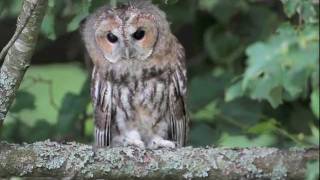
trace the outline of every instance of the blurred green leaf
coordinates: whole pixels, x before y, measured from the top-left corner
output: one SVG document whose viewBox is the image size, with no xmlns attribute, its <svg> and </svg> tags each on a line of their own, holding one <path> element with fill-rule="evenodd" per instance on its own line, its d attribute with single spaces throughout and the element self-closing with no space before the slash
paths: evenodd
<svg viewBox="0 0 320 180">
<path fill-rule="evenodd" d="M 307 167 L 306 176 L 306 180 L 318 180 L 319 178 L 319 160 L 316 161 L 308 162 Z"/>
<path fill-rule="evenodd" d="M 191 23 L 195 21 L 195 17 L 196 9 L 194 8 L 195 2 L 192 0 L 187 0 L 181 1 L 182 0 L 178 1 L 172 5 L 165 4 L 163 3 L 159 4 L 161 8 L 162 9 L 166 11 L 166 14 L 169 21 L 172 25 L 171 29 L 176 29 L 176 28 L 186 24 L 189 23 Z M 161 0 L 162 2 L 164 1 L 162 0 Z M 169 2 L 171 0 L 167 1 Z"/>
<path fill-rule="evenodd" d="M 244 92 L 242 88 L 242 83 L 240 82 L 237 83 L 228 88 L 225 94 L 225 101 L 228 102 L 233 100 L 244 95 Z"/>
<path fill-rule="evenodd" d="M 94 133 L 94 121 L 91 119 L 87 119 L 85 122 L 85 136 L 90 137 L 92 137 Z"/>
<path fill-rule="evenodd" d="M 36 108 L 35 105 L 35 101 L 36 99 L 34 95 L 29 92 L 24 91 L 22 90 L 23 91 L 18 91 L 15 98 L 15 102 L 14 102 L 12 107 L 10 109 L 11 112 L 18 112 L 22 110 L 34 110 Z"/>
<path fill-rule="evenodd" d="M 275 131 L 276 129 L 277 131 L 277 125 L 279 124 L 276 120 L 272 119 L 259 123 L 252 127 L 248 129 L 248 131 L 249 133 L 258 134 L 271 133 Z"/>
<path fill-rule="evenodd" d="M 67 134 L 71 132 L 74 134 L 78 134 L 76 133 L 77 131 L 80 136 L 80 129 L 81 128 L 77 127 L 77 122 L 81 121 L 80 116 L 84 114 L 86 109 L 86 105 L 88 102 L 89 97 L 79 97 L 79 95 L 71 93 L 67 93 L 63 99 L 63 103 L 60 109 L 58 119 L 57 127 L 57 131 L 60 135 L 63 134 Z"/>
<path fill-rule="evenodd" d="M 88 13 L 82 13 L 74 17 L 70 23 L 68 24 L 67 29 L 68 32 L 74 31 L 78 29 L 81 21 L 87 17 L 88 15 Z"/>
<path fill-rule="evenodd" d="M 219 0 L 202 0 L 197 2 L 199 3 L 199 8 L 202 9 L 209 11 L 211 11 L 219 2 Z"/>
<path fill-rule="evenodd" d="M 196 119 L 206 121 L 211 121 L 219 112 L 220 111 L 218 107 L 216 106 L 218 106 L 216 101 L 214 101 L 210 103 L 200 110 L 194 114 L 192 116 L 193 119 Z"/>
<path fill-rule="evenodd" d="M 219 98 L 223 97 L 225 87 L 229 79 L 229 78 L 228 74 L 224 73 L 219 76 L 215 76 L 211 73 L 207 73 L 207 74 L 193 78 L 190 83 L 189 88 L 189 92 L 192 92 L 189 96 L 189 107 L 193 112 L 193 110 L 197 110 L 205 106 L 209 103 L 215 98 Z"/>
<path fill-rule="evenodd" d="M 319 146 L 320 140 L 319 128 L 317 127 L 313 124 L 312 125 L 311 123 L 310 128 L 312 134 L 309 138 L 309 142 L 315 145 Z"/>
<path fill-rule="evenodd" d="M 299 3 L 301 0 L 281 0 L 282 2 L 283 4 L 284 2 L 284 10 L 288 17 L 291 17 L 296 13 Z"/>
<path fill-rule="evenodd" d="M 44 18 L 41 28 L 42 32 L 50 39 L 52 40 L 56 39 L 57 36 L 55 30 L 55 18 L 53 14 L 49 13 L 48 12 Z"/>
<path fill-rule="evenodd" d="M 273 135 L 269 134 L 264 134 L 260 135 L 255 138 L 249 139 L 248 137 L 241 135 L 237 136 L 233 136 L 226 133 L 224 133 L 219 141 L 219 146 L 226 147 L 231 147 L 229 148 L 236 147 L 262 147 L 269 146 L 273 145 L 276 141 L 276 140 Z"/>
<path fill-rule="evenodd" d="M 287 95 L 289 100 L 296 99 L 306 91 L 307 84 L 309 79 L 316 70 L 319 57 L 319 35 L 316 33 L 318 29 L 314 26 L 308 26 L 300 31 L 296 31 L 292 26 L 284 25 L 278 29 L 278 34 L 273 37 L 266 43 L 259 42 L 252 45 L 247 49 L 248 61 L 248 67 L 245 72 L 242 84 L 242 88 L 249 92 L 251 98 L 260 100 L 263 99 L 267 99 L 274 108 L 281 104 Z"/>
<path fill-rule="evenodd" d="M 251 100 L 248 98 L 239 98 L 235 100 L 227 103 L 221 103 L 220 108 L 221 114 L 228 118 L 224 120 L 234 121 L 230 123 L 232 123 L 237 126 L 241 127 L 244 131 L 247 127 L 249 127 L 257 123 L 261 119 L 262 109 L 262 105 L 255 101 Z"/>
<path fill-rule="evenodd" d="M 216 131 L 205 123 L 196 123 L 198 124 L 194 124 L 194 125 L 190 132 L 190 141 L 193 146 L 197 147 L 199 146 L 212 145 L 215 140 L 215 139 L 219 138 L 218 131 Z"/>
<path fill-rule="evenodd" d="M 316 116 L 319 121 L 319 113 L 320 109 L 319 104 L 319 88 L 315 90 L 314 90 L 311 95 L 311 108 L 313 112 Z"/>
<path fill-rule="evenodd" d="M 77 9 L 77 12 L 75 12 L 75 15 L 72 20 L 68 23 L 67 27 L 67 31 L 69 32 L 74 31 L 78 29 L 81 21 L 86 17 L 89 15 L 89 11 L 91 4 L 91 0 L 82 0 L 81 3 L 78 4 L 79 7 L 75 8 Z"/>
<path fill-rule="evenodd" d="M 97 9 L 98 8 L 106 4 L 106 1 L 104 0 L 94 0 L 92 1 L 91 2 L 91 6 L 90 4 L 89 12 L 91 13 Z"/>
<path fill-rule="evenodd" d="M 319 21 L 318 18 L 317 12 L 315 8 L 317 5 L 311 0 L 281 0 L 284 5 L 284 10 L 288 17 L 292 17 L 294 14 L 298 13 L 304 21 L 314 23 Z"/>
<path fill-rule="evenodd" d="M 210 13 L 220 22 L 224 24 L 230 21 L 230 19 L 238 13 L 243 11 L 247 11 L 249 7 L 246 1 L 244 0 L 232 1 L 234 0 L 213 0 L 210 2 L 206 0 L 205 1 L 201 0 L 203 1 L 199 1 L 199 7 L 204 10 L 208 11 Z"/>
<path fill-rule="evenodd" d="M 227 30 L 223 29 L 219 26 L 213 26 L 210 28 L 208 28 L 204 36 L 205 45 L 207 52 L 212 60 L 215 62 L 220 63 L 227 64 L 232 62 L 241 56 L 244 49 L 241 44 L 240 39 L 238 36 Z"/>
</svg>

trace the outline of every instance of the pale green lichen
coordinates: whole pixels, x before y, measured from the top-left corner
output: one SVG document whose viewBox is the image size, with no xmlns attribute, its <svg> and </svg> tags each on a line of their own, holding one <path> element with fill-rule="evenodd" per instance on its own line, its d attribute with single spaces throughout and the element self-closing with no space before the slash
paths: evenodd
<svg viewBox="0 0 320 180">
<path fill-rule="evenodd" d="M 286 179 L 287 175 L 287 170 L 283 163 L 283 160 L 282 159 L 278 161 L 280 162 L 275 166 L 274 167 L 272 171 L 271 176 L 272 180 L 279 180 Z"/>
<path fill-rule="evenodd" d="M 31 173 L 34 168 L 34 163 L 36 156 L 33 151 L 27 149 L 21 148 L 17 148 L 17 150 L 8 152 L 6 158 L 6 166 L 8 166 L 14 170 L 19 170 L 20 174 L 18 175 L 22 176 L 26 175 L 29 173 Z M 15 163 L 18 162 L 20 163 Z"/>
<path fill-rule="evenodd" d="M 37 153 L 38 157 L 37 155 L 38 158 L 36 162 L 36 167 L 41 168 L 45 168 L 49 170 L 58 169 L 62 167 L 66 160 L 64 156 L 61 156 L 61 147 L 58 143 L 54 143 L 49 141 L 44 141 L 46 142 L 38 142 L 33 144 L 32 147 L 33 151 Z"/>
<path fill-rule="evenodd" d="M 245 178 L 263 178 L 268 176 L 268 173 L 263 171 L 263 170 L 258 168 L 255 163 L 256 158 L 257 159 L 264 158 L 277 152 L 277 149 L 271 148 L 267 149 L 263 148 L 253 148 L 249 149 L 242 149 L 240 153 L 235 150 L 229 149 L 215 149 L 218 151 L 216 159 L 217 161 L 217 167 L 224 172 L 222 173 L 225 174 L 230 174 L 234 173 L 239 174 L 245 174 Z M 236 167 L 242 167 L 240 168 L 234 168 Z"/>
</svg>

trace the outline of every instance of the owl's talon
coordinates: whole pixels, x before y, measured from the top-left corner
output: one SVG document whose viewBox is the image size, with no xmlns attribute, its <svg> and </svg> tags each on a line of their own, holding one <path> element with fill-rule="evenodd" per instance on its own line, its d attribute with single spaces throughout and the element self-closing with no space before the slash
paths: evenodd
<svg viewBox="0 0 320 180">
<path fill-rule="evenodd" d="M 124 141 L 124 145 L 127 146 L 131 146 L 143 149 L 145 149 L 145 147 L 144 142 L 143 142 L 140 140 L 135 140 L 127 139 Z"/>
<path fill-rule="evenodd" d="M 149 142 L 148 148 L 152 149 L 167 148 L 174 149 L 176 146 L 175 142 L 169 141 L 170 140 L 165 140 L 159 137 L 155 137 L 157 138 L 153 138 L 150 143 Z"/>
</svg>

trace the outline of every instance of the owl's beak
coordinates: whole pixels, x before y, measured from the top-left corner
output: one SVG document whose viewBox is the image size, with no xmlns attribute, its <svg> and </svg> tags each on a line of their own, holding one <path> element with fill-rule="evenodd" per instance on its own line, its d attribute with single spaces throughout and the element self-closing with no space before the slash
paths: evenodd
<svg viewBox="0 0 320 180">
<path fill-rule="evenodd" d="M 125 51 L 126 59 L 130 59 L 130 52 L 129 48 L 126 48 Z"/>
</svg>

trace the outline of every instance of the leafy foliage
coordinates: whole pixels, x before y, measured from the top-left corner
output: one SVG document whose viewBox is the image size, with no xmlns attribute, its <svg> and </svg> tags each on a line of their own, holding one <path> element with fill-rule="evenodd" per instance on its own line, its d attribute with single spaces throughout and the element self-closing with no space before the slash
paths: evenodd
<svg viewBox="0 0 320 180">
<path fill-rule="evenodd" d="M 263 42 L 258 42 L 248 47 L 246 52 L 249 58 L 248 61 L 248 66 L 244 74 L 243 80 L 234 85 L 227 93 L 226 100 L 231 100 L 247 92 L 252 99 L 264 99 L 269 101 L 274 108 L 283 103 L 283 100 L 293 101 L 307 93 L 308 89 L 308 82 L 319 70 L 319 66 L 317 66 L 319 58 L 319 38 L 318 29 L 313 25 L 308 25 L 300 30 L 296 30 L 291 25 L 285 24 L 279 28 L 277 34 L 271 37 L 271 39 L 265 43 Z M 313 84 L 317 83 L 315 78 Z"/>
<path fill-rule="evenodd" d="M 192 126 L 190 134 L 190 143 L 195 146 L 214 145 L 229 147 L 276 146 L 280 147 L 305 146 L 319 145 L 319 20 L 318 15 L 319 7 L 310 0 L 284 0 L 278 1 L 234 0 L 187 0 L 183 1 L 173 0 L 154 0 L 167 14 L 168 18 L 172 23 L 172 29 L 186 48 L 189 73 L 189 92 L 188 105 L 192 122 Z M 53 138 L 57 140 L 75 140 L 89 142 L 92 137 L 92 109 L 88 93 L 89 83 L 87 72 L 81 69 L 78 65 L 66 63 L 57 65 L 47 65 L 31 67 L 17 95 L 16 101 L 6 122 L 5 127 L 0 133 L 2 138 L 16 142 L 42 140 L 48 138 Z M 45 38 L 39 42 L 39 52 L 49 44 L 77 30 L 82 19 L 101 5 L 108 3 L 113 6 L 118 2 L 126 2 L 126 0 L 75 0 L 61 1 L 49 0 L 49 8 L 42 27 L 42 33 Z M 12 17 L 16 17 L 20 8 L 21 0 L 5 0 L 0 2 L 0 21 Z M 314 164 L 309 164 L 310 171 L 315 172 Z M 311 179 L 316 176 L 310 175 Z"/>
</svg>

